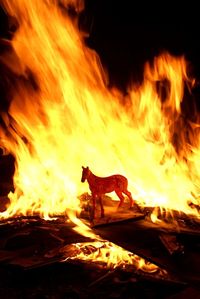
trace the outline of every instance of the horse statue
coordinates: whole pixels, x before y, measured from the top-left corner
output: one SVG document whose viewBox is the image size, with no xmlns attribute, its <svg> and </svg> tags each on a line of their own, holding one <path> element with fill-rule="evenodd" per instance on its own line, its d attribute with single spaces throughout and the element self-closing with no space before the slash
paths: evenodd
<svg viewBox="0 0 200 299">
<path fill-rule="evenodd" d="M 101 209 L 101 217 L 104 217 L 104 209 L 102 201 L 102 195 L 115 191 L 116 195 L 119 197 L 120 201 L 118 205 L 118 209 L 123 204 L 124 200 L 124 196 L 123 194 L 127 195 L 130 201 L 130 206 L 131 208 L 134 204 L 134 200 L 133 199 L 130 191 L 128 191 L 128 182 L 127 178 L 123 176 L 118 174 L 109 176 L 107 177 L 99 177 L 93 174 L 89 167 L 83 167 L 82 165 L 82 175 L 81 182 L 85 182 L 87 180 L 92 195 L 93 205 L 93 218 L 95 218 L 96 199 L 99 198 L 100 205 Z"/>
</svg>

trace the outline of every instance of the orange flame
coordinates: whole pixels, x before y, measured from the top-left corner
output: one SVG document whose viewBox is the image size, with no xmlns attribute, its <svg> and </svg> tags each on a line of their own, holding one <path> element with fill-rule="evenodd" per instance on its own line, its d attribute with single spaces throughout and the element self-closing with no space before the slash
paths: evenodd
<svg viewBox="0 0 200 299">
<path fill-rule="evenodd" d="M 9 194 L 10 204 L 5 212 L 0 214 L 1 219 L 16 215 L 39 214 L 46 219 L 57 214 L 67 214 L 76 224 L 85 235 L 87 228 L 75 215 L 80 211 L 80 203 L 77 196 L 86 191 L 89 186 L 80 183 L 81 165 L 89 165 L 98 175 L 105 176 L 116 173 L 123 173 L 130 181 L 130 190 L 139 204 L 177 210 L 198 216 L 198 212 L 187 205 L 189 200 L 199 204 L 199 152 L 200 137 L 196 125 L 192 124 L 188 140 L 184 131 L 184 122 L 181 116 L 181 105 L 183 98 L 185 84 L 191 89 L 195 81 L 187 76 L 187 64 L 184 57 L 174 57 L 165 53 L 156 58 L 152 66 L 148 62 L 145 67 L 143 83 L 139 86 L 129 86 L 129 97 L 124 98 L 119 92 L 111 92 L 105 87 L 106 78 L 96 53 L 86 47 L 74 21 L 51 0 L 1 0 L 8 12 L 18 20 L 19 27 L 11 43 L 16 55 L 0 58 L 16 73 L 22 75 L 25 80 L 19 80 L 17 86 L 13 86 L 13 97 L 8 116 L 2 116 L 8 126 L 8 132 L 0 131 L 6 149 L 16 157 L 16 169 L 14 178 L 15 192 Z M 65 6 L 79 4 L 78 12 L 82 7 L 78 1 L 62 1 Z M 162 95 L 162 84 L 164 84 L 165 96 Z M 177 143 L 173 142 L 177 136 Z"/>
<path fill-rule="evenodd" d="M 160 271 L 164 274 L 168 273 L 154 264 L 148 262 L 136 255 L 110 242 L 98 242 L 86 243 L 78 243 L 70 245 L 73 248 L 71 256 L 69 254 L 69 245 L 68 245 L 61 249 L 62 254 L 67 256 L 64 261 L 71 260 L 82 260 L 91 262 L 98 263 L 106 264 L 106 267 L 111 269 L 119 267 L 123 268 L 129 265 L 141 270 L 144 272 L 153 273 Z"/>
</svg>

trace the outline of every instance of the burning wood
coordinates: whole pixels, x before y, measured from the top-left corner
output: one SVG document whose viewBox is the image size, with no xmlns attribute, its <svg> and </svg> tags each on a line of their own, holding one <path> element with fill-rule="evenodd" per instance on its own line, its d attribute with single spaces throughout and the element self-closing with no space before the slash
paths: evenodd
<svg viewBox="0 0 200 299">
<path fill-rule="evenodd" d="M 61 217 L 56 220 L 46 221 L 36 217 L 30 216 L 32 217 L 25 217 L 18 219 L 10 219 L 1 223 L 0 228 L 1 235 L 0 248 L 0 262 L 7 262 L 8 264 L 17 265 L 26 269 L 34 268 L 44 266 L 51 263 L 55 263 L 59 261 L 59 256 L 53 257 L 48 255 L 48 252 L 54 249 L 57 253 L 60 247 L 73 242 L 80 242 L 89 241 L 90 239 L 82 236 L 74 231 L 75 226 L 70 222 L 66 222 L 65 218 Z"/>
<path fill-rule="evenodd" d="M 129 265 L 135 272 L 140 271 L 148 273 L 152 275 L 160 273 L 159 275 L 165 277 L 169 276 L 166 271 L 161 269 L 157 266 L 144 260 L 144 259 L 119 247 L 112 243 L 104 240 L 100 241 L 79 243 L 82 237 L 74 233 L 72 224 L 61 221 L 49 221 L 40 220 L 39 218 L 34 221 L 33 217 L 23 222 L 22 219 L 18 223 L 16 219 L 12 224 L 2 224 L 0 228 L 2 237 L 0 244 L 0 249 L 2 249 L 2 256 L 0 256 L 0 261 L 7 261 L 7 263 L 20 266 L 24 268 L 29 269 L 40 267 L 61 261 L 78 261 L 93 262 L 105 268 L 114 268 L 118 267 L 125 270 Z M 73 239 L 77 241 L 75 244 L 70 244 Z M 6 250 L 8 250 L 8 254 L 6 254 Z M 16 228 L 13 230 L 10 228 Z"/>
<path fill-rule="evenodd" d="M 129 204 L 125 201 L 123 205 L 120 209 L 116 209 L 116 201 L 115 201 L 110 197 L 106 195 L 102 195 L 102 200 L 104 203 L 105 216 L 102 218 L 98 215 L 100 215 L 100 211 L 98 209 L 98 205 L 96 208 L 96 217 L 94 220 L 93 216 L 92 195 L 88 194 L 89 193 L 85 193 L 80 196 L 79 195 L 81 209 L 81 213 L 80 213 L 79 217 L 87 221 L 88 225 L 92 226 L 90 227 L 95 227 L 104 225 L 108 225 L 123 221 L 127 221 L 134 220 L 136 221 L 145 217 L 144 214 L 139 211 L 137 205 L 135 204 L 130 210 L 129 205 Z"/>
<path fill-rule="evenodd" d="M 129 271 L 132 267 L 132 270 L 142 272 L 154 274 L 152 273 L 158 273 L 164 277 L 168 275 L 167 271 L 160 268 L 156 265 L 151 263 L 132 253 L 127 251 L 120 247 L 108 241 L 103 242 L 83 243 L 78 243 L 68 246 L 61 248 L 60 253 L 62 253 L 63 257 L 66 257 L 65 261 L 70 260 L 81 260 L 94 263 L 99 264 L 109 269 L 119 268 L 126 269 L 128 265 Z"/>
<path fill-rule="evenodd" d="M 142 209 L 142 213 L 145 215 L 145 219 L 144 226 L 149 227 L 168 233 L 184 233 L 198 235 L 200 234 L 200 218 L 195 216 L 192 214 L 185 214 L 185 213 L 174 210 L 170 210 L 162 209 L 159 207 L 156 208 L 152 207 L 146 207 Z"/>
</svg>

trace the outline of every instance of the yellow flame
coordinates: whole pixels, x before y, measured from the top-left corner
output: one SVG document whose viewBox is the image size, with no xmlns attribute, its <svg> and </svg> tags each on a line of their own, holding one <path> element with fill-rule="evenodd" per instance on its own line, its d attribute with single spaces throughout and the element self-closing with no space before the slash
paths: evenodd
<svg viewBox="0 0 200 299">
<path fill-rule="evenodd" d="M 69 246 L 73 246 L 73 250 L 71 255 L 69 257 L 69 249 L 68 251 L 69 244 L 61 250 L 62 254 L 67 256 L 64 261 L 69 259 L 73 260 L 82 260 L 97 263 L 101 263 L 106 264 L 106 268 L 115 268 L 120 267 L 124 268 L 128 265 L 131 265 L 138 269 L 142 270 L 143 272 L 154 273 L 161 269 L 154 264 L 146 261 L 142 258 L 130 252 L 125 250 L 119 246 L 107 241 L 103 242 L 97 241 L 99 242 L 86 243 L 88 242 L 82 243 L 76 243 Z M 162 270 L 164 274 L 167 271 Z"/>
<path fill-rule="evenodd" d="M 140 86 L 130 85 L 128 97 L 123 97 L 118 90 L 110 91 L 106 88 L 106 78 L 96 53 L 85 46 L 83 39 L 74 22 L 65 11 L 60 9 L 54 0 L 1 0 L 8 12 L 18 20 L 19 27 L 12 41 L 15 54 L 0 59 L 22 78 L 13 88 L 13 97 L 8 116 L 2 116 L 8 127 L 6 132 L 1 129 L 0 133 L 6 147 L 16 158 L 16 169 L 14 178 L 15 192 L 9 194 L 10 204 L 6 211 L 0 214 L 1 218 L 17 215 L 37 214 L 46 219 L 58 214 L 66 214 L 76 223 L 82 232 L 87 235 L 86 228 L 76 216 L 80 211 L 80 203 L 77 196 L 88 190 L 87 184 L 80 184 L 81 165 L 88 165 L 97 175 L 104 176 L 116 173 L 124 174 L 129 180 L 129 189 L 140 205 L 160 206 L 166 209 L 180 210 L 186 213 L 198 215 L 197 211 L 188 205 L 188 201 L 196 201 L 199 205 L 199 168 L 200 142 L 198 126 L 190 123 L 190 132 L 185 132 L 185 124 L 181 114 L 181 105 L 183 98 L 185 84 L 191 89 L 195 81 L 187 76 L 187 64 L 184 57 L 174 57 L 166 52 L 155 58 L 153 65 L 147 63 L 144 70 L 144 80 Z M 64 6 L 76 5 L 79 1 L 62 1 Z M 83 8 L 80 4 L 78 11 Z"/>
</svg>

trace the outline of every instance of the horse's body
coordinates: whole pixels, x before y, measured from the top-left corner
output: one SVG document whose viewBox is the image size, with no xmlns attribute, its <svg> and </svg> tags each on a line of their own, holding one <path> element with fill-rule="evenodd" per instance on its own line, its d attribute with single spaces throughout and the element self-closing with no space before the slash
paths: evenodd
<svg viewBox="0 0 200 299">
<path fill-rule="evenodd" d="M 124 196 L 123 194 L 127 195 L 130 201 L 130 207 L 132 207 L 134 203 L 131 193 L 131 192 L 128 191 L 128 182 L 127 178 L 123 176 L 118 174 L 107 177 L 99 177 L 95 175 L 90 171 L 89 167 L 84 168 L 83 166 L 82 169 L 83 167 L 81 182 L 88 181 L 89 187 L 92 194 L 93 204 L 93 216 L 95 219 L 95 212 L 96 198 L 99 198 L 101 209 L 101 217 L 104 217 L 104 210 L 102 202 L 102 195 L 109 193 L 114 191 L 117 195 L 119 197 L 120 201 L 118 205 L 118 208 L 123 204 L 124 200 Z"/>
</svg>

